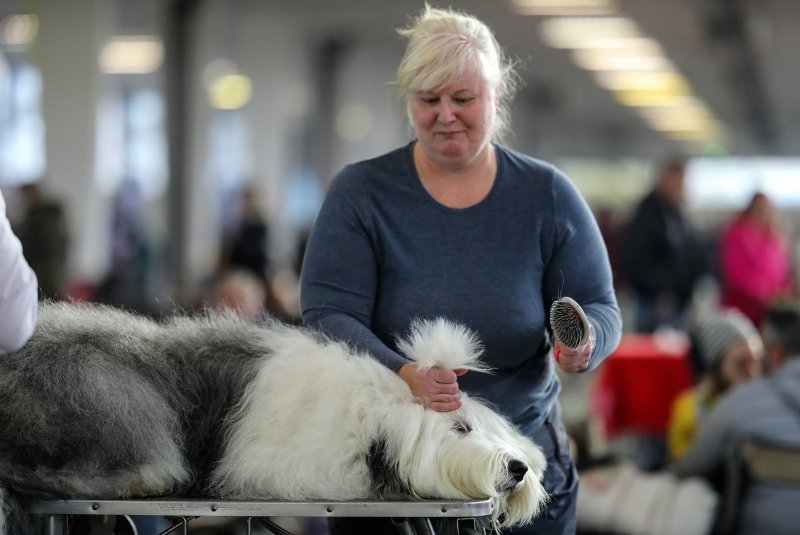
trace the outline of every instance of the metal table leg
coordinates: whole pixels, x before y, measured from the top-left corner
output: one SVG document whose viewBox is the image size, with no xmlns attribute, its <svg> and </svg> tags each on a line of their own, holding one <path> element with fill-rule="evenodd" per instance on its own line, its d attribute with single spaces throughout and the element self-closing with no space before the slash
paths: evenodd
<svg viewBox="0 0 800 535">
<path fill-rule="evenodd" d="M 391 518 L 391 522 L 397 529 L 399 535 L 417 535 L 414 526 L 411 521 L 407 518 Z"/>
<path fill-rule="evenodd" d="M 49 515 L 45 517 L 45 526 L 44 531 L 46 535 L 67 535 L 67 515 Z"/>
<path fill-rule="evenodd" d="M 414 518 L 413 523 L 415 530 L 418 535 L 435 535 L 435 534 L 430 518 Z"/>
</svg>

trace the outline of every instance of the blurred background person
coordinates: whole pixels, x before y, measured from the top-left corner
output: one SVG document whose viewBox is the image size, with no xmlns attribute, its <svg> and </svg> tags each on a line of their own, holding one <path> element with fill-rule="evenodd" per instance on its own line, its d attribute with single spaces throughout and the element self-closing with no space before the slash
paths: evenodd
<svg viewBox="0 0 800 535">
<path fill-rule="evenodd" d="M 123 182 L 113 198 L 110 225 L 110 263 L 108 271 L 98 288 L 94 299 L 103 303 L 126 308 L 147 314 L 156 314 L 156 306 L 153 300 L 154 251 L 149 241 L 145 227 L 145 216 L 143 210 L 143 199 L 140 186 L 136 181 L 128 179 Z"/>
<path fill-rule="evenodd" d="M 638 204 L 624 234 L 621 253 L 622 267 L 636 297 L 635 329 L 640 332 L 652 332 L 660 326 L 685 328 L 685 315 L 697 281 L 707 271 L 707 261 L 698 236 L 683 212 L 686 160 L 682 158 L 669 159 L 661 168 L 654 187 Z"/>
<path fill-rule="evenodd" d="M 214 287 L 210 301 L 210 308 L 230 310 L 245 320 L 256 322 L 263 319 L 265 311 L 265 299 L 266 293 L 263 281 L 250 272 L 243 270 L 234 270 L 222 275 Z"/>
<path fill-rule="evenodd" d="M 270 267 L 269 246 L 269 228 L 259 203 L 256 190 L 251 187 L 246 187 L 241 193 L 237 209 L 238 213 L 230 229 L 223 237 L 220 254 L 220 271 L 240 269 L 248 271 L 261 280 L 266 281 Z"/>
<path fill-rule="evenodd" d="M 788 240 L 778 221 L 777 210 L 768 196 L 759 192 L 754 194 L 746 208 L 734 217 L 724 230 L 720 241 L 720 272 L 722 288 L 721 299 L 722 306 L 738 309 L 756 324 L 760 322 L 768 306 L 774 301 L 788 298 L 792 293 L 792 281 Z"/>
<path fill-rule="evenodd" d="M 721 483 L 722 487 L 730 483 L 725 477 L 725 468 L 738 465 L 734 462 L 743 443 L 753 440 L 774 446 L 800 451 L 800 311 L 796 305 L 769 309 L 765 314 L 762 326 L 765 351 L 766 376 L 738 385 L 722 398 L 706 417 L 693 444 L 674 469 L 681 476 L 702 476 Z M 779 484 L 754 481 L 746 485 L 740 502 L 736 504 L 738 520 L 734 532 L 744 534 L 796 534 L 798 527 L 798 505 L 800 501 L 800 486 L 791 483 Z"/>
<path fill-rule="evenodd" d="M 668 429 L 668 461 L 674 462 L 680 459 L 691 444 L 705 416 L 721 396 L 733 386 L 761 375 L 764 350 L 759 332 L 749 319 L 737 311 L 729 310 L 703 321 L 696 328 L 693 339 L 704 369 L 699 372 L 700 380 L 696 386 L 680 395 L 674 403 Z"/>
<path fill-rule="evenodd" d="M 20 242 L 13 233 L 6 215 L 5 199 L 0 192 L 0 354 L 15 351 L 24 345 L 32 333 L 36 323 L 38 313 L 37 278 L 30 266 L 26 263 Z"/>
<path fill-rule="evenodd" d="M 264 289 L 264 306 L 267 311 L 281 317 L 285 316 L 284 307 L 274 293 L 272 285 L 273 267 L 270 254 L 270 228 L 260 203 L 257 189 L 251 186 L 245 186 L 240 195 L 236 213 L 230 226 L 223 234 L 220 247 L 217 277 L 223 277 L 227 272 L 236 271 L 248 272 L 260 281 Z"/>
<path fill-rule="evenodd" d="M 13 229 L 19 238 L 25 258 L 37 277 L 41 297 L 49 299 L 61 299 L 67 296 L 67 256 L 69 245 L 69 238 L 65 213 L 62 203 L 45 195 L 36 182 L 20 186 L 20 192 L 23 205 L 23 216 Z"/>
</svg>

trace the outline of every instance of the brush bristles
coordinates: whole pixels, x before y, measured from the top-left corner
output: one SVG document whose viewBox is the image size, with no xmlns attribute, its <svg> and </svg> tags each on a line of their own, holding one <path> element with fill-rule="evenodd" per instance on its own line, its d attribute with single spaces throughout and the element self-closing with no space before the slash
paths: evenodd
<svg viewBox="0 0 800 535">
<path fill-rule="evenodd" d="M 570 348 L 576 348 L 585 343 L 588 333 L 588 329 L 584 315 L 575 301 L 568 297 L 564 297 L 554 302 L 550 310 L 550 323 L 554 334 L 563 344 Z"/>
</svg>

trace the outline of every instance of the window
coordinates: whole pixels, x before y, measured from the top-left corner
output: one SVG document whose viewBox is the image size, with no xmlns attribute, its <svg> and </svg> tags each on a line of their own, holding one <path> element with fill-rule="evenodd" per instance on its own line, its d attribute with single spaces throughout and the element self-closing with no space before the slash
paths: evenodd
<svg viewBox="0 0 800 535">
<path fill-rule="evenodd" d="M 37 68 L 32 64 L 21 62 L 4 62 L 0 56 L 0 134 L 0 185 L 14 185 L 31 182 L 40 179 L 45 169 L 44 127 L 41 112 L 41 77 Z"/>
</svg>

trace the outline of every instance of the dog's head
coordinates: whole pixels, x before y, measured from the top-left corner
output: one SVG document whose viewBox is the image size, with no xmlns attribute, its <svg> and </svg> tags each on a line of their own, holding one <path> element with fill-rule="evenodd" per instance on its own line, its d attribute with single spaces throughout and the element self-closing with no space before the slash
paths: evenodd
<svg viewBox="0 0 800 535">
<path fill-rule="evenodd" d="M 368 457 L 368 462 L 376 495 L 385 498 L 404 496 L 433 499 L 493 499 L 495 507 L 491 516 L 496 529 L 526 524 L 536 516 L 547 499 L 547 494 L 540 482 L 546 467 L 546 459 L 538 447 L 503 418 L 483 404 L 464 395 L 461 409 L 446 413 L 434 412 L 412 403 L 397 409 L 392 419 L 381 424 L 382 435 L 373 441 Z"/>
<path fill-rule="evenodd" d="M 384 491 L 406 493 L 425 498 L 472 499 L 491 498 L 495 500 L 493 519 L 496 528 L 525 524 L 535 516 L 548 497 L 540 482 L 546 467 L 546 459 L 538 446 L 520 433 L 504 418 L 479 401 L 463 394 L 461 409 L 444 413 L 429 411 L 414 403 L 404 408 L 402 416 L 384 424 L 387 435 L 393 435 L 391 440 L 385 440 L 370 455 L 373 478 L 380 473 L 386 475 Z M 417 362 L 420 368 L 440 367 L 452 369 L 463 368 L 483 372 L 490 371 L 480 360 L 482 350 L 477 336 L 470 330 L 441 319 L 428 322 L 417 322 L 413 326 L 411 335 L 397 344 L 400 351 Z"/>
</svg>

